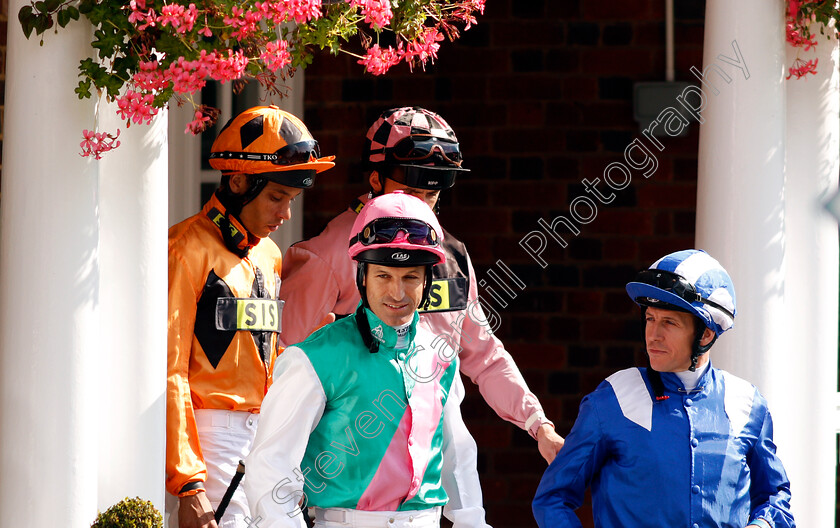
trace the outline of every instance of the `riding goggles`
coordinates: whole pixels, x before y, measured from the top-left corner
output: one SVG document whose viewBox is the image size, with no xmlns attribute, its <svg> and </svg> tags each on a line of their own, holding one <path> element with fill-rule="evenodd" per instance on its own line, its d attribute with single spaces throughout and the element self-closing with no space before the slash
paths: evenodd
<svg viewBox="0 0 840 528">
<path fill-rule="evenodd" d="M 686 279 L 680 275 L 669 271 L 657 269 L 647 269 L 638 273 L 634 281 L 637 282 L 650 285 L 673 294 L 690 303 L 699 302 L 711 306 L 720 310 L 732 318 L 734 318 L 732 312 L 717 303 L 701 297 L 692 284 Z"/>
<path fill-rule="evenodd" d="M 358 241 L 365 246 L 390 243 L 394 240 L 399 232 L 404 232 L 409 243 L 418 245 L 429 246 L 438 246 L 438 233 L 427 223 L 420 220 L 401 218 L 378 218 L 367 224 L 362 231 L 349 242 L 351 246 Z"/>
<path fill-rule="evenodd" d="M 210 154 L 210 159 L 232 159 L 254 161 L 265 161 L 284 166 L 302 164 L 320 158 L 320 150 L 317 140 L 307 140 L 284 146 L 273 153 L 258 153 L 225 151 L 219 152 L 214 152 Z"/>
<path fill-rule="evenodd" d="M 391 157 L 396 161 L 407 162 L 433 160 L 442 161 L 456 167 L 460 167 L 462 160 L 458 142 L 429 135 L 412 135 L 404 138 L 395 144 L 390 150 Z"/>
</svg>

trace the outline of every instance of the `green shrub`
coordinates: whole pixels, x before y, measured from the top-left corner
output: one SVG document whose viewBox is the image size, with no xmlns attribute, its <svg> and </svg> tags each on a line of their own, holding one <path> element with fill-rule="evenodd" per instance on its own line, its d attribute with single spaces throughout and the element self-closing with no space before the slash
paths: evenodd
<svg viewBox="0 0 840 528">
<path fill-rule="evenodd" d="M 99 513 L 95 522 L 90 528 L 163 528 L 163 523 L 162 516 L 150 501 L 143 500 L 138 497 L 131 499 L 127 497 L 111 507 L 103 513 Z"/>
</svg>

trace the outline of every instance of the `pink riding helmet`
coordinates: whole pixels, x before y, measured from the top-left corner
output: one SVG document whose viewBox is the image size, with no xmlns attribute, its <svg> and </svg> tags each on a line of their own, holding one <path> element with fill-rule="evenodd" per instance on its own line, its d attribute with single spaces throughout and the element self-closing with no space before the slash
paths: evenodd
<svg viewBox="0 0 840 528">
<path fill-rule="evenodd" d="M 353 225 L 348 253 L 351 259 L 361 262 L 397 267 L 440 264 L 445 262 L 445 255 L 441 245 L 443 233 L 436 216 L 424 201 L 400 191 L 396 191 L 371 199 L 360 212 Z"/>
</svg>

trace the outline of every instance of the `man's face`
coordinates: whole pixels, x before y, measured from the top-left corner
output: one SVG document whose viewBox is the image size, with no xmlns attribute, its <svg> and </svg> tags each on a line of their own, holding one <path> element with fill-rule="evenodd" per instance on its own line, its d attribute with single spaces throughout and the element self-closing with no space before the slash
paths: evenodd
<svg viewBox="0 0 840 528">
<path fill-rule="evenodd" d="M 366 293 L 370 309 L 386 324 L 392 327 L 400 326 L 411 322 L 421 300 L 425 278 L 425 266 L 418 266 L 401 268 L 391 267 L 368 263 L 365 278 Z"/>
<path fill-rule="evenodd" d="M 260 238 L 264 238 L 277 229 L 287 220 L 291 218 L 290 204 L 301 193 L 302 189 L 290 187 L 269 181 L 265 187 L 255 199 L 245 205 L 240 213 L 239 218 L 245 228 L 252 234 Z M 244 193 L 247 186 L 242 186 L 240 181 L 234 182 L 236 177 L 245 175 L 237 175 L 230 178 L 231 189 L 238 194 Z"/>
<path fill-rule="evenodd" d="M 370 177 L 370 182 L 371 186 L 376 193 L 382 192 L 385 194 L 393 192 L 397 190 L 401 190 L 408 194 L 419 198 L 425 202 L 429 207 L 433 209 L 439 197 L 440 190 L 433 190 L 410 187 L 389 178 L 385 179 L 384 191 L 377 172 L 373 172 Z M 395 167 L 394 172 L 402 171 L 401 167 Z"/>
<path fill-rule="evenodd" d="M 695 317 L 688 313 L 658 308 L 648 307 L 645 313 L 645 337 L 646 347 L 651 366 L 655 370 L 661 372 L 680 372 L 688 370 L 691 364 L 691 350 L 695 335 Z M 707 327 L 701 340 L 701 344 L 707 344 L 715 334 Z M 704 365 L 708 360 L 708 354 L 703 354 L 698 360 L 697 368 Z"/>
</svg>

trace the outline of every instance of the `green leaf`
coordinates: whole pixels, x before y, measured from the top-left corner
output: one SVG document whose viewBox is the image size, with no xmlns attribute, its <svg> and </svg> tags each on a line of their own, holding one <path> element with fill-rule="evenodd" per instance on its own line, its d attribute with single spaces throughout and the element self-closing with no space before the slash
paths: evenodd
<svg viewBox="0 0 840 528">
<path fill-rule="evenodd" d="M 36 10 L 40 12 L 40 13 L 44 13 L 48 11 L 46 2 L 44 1 L 39 1 L 34 4 Z"/>
<path fill-rule="evenodd" d="M 102 80 L 102 84 L 96 84 L 100 87 L 106 89 L 109 96 L 112 97 L 117 97 L 124 83 L 121 79 L 113 75 L 108 75 Z"/>
<path fill-rule="evenodd" d="M 98 3 L 94 2 L 91 10 L 86 14 L 93 24 L 98 26 L 111 25 L 118 25 L 122 22 L 127 23 L 127 17 L 124 10 L 121 10 L 121 2 L 106 2 Z"/>
<path fill-rule="evenodd" d="M 57 13 L 57 18 L 59 26 L 63 28 L 69 23 L 70 19 L 70 13 L 66 10 L 62 10 Z"/>
<path fill-rule="evenodd" d="M 78 87 L 73 91 L 78 94 L 79 99 L 90 98 L 91 96 L 90 87 L 91 89 L 91 82 L 89 78 L 84 80 L 80 81 Z"/>
<path fill-rule="evenodd" d="M 34 23 L 35 17 L 33 14 L 33 10 L 31 6 L 25 6 L 20 9 L 18 14 L 18 18 L 22 27 L 25 36 L 28 40 L 34 28 Z"/>
<path fill-rule="evenodd" d="M 35 17 L 34 24 L 35 29 L 37 34 L 43 34 L 45 31 L 53 26 L 53 21 L 52 17 L 48 14 L 40 14 Z"/>
<path fill-rule="evenodd" d="M 95 0 L 81 0 L 79 4 L 79 12 L 86 15 L 92 11 L 96 4 Z"/>
<path fill-rule="evenodd" d="M 79 9 L 73 6 L 69 6 L 64 10 L 67 12 L 71 19 L 75 20 L 79 20 L 80 16 L 80 14 Z"/>
<path fill-rule="evenodd" d="M 47 9 L 51 12 L 56 10 L 60 7 L 61 3 L 61 0 L 46 0 L 45 2 Z"/>
<path fill-rule="evenodd" d="M 121 31 L 111 26 L 106 26 L 107 31 L 100 28 L 94 32 L 94 40 L 90 45 L 98 50 L 100 58 L 108 58 L 114 56 L 116 52 L 122 48 L 125 34 Z"/>
<path fill-rule="evenodd" d="M 131 56 L 125 57 L 118 57 L 114 62 L 112 66 L 112 73 L 118 76 L 122 79 L 127 80 L 132 76 L 133 72 L 137 71 L 139 60 L 136 56 Z"/>
<path fill-rule="evenodd" d="M 25 20 L 31 19 L 33 16 L 33 9 L 31 5 L 26 5 L 21 8 L 18 13 L 18 18 L 22 25 Z"/>
</svg>

